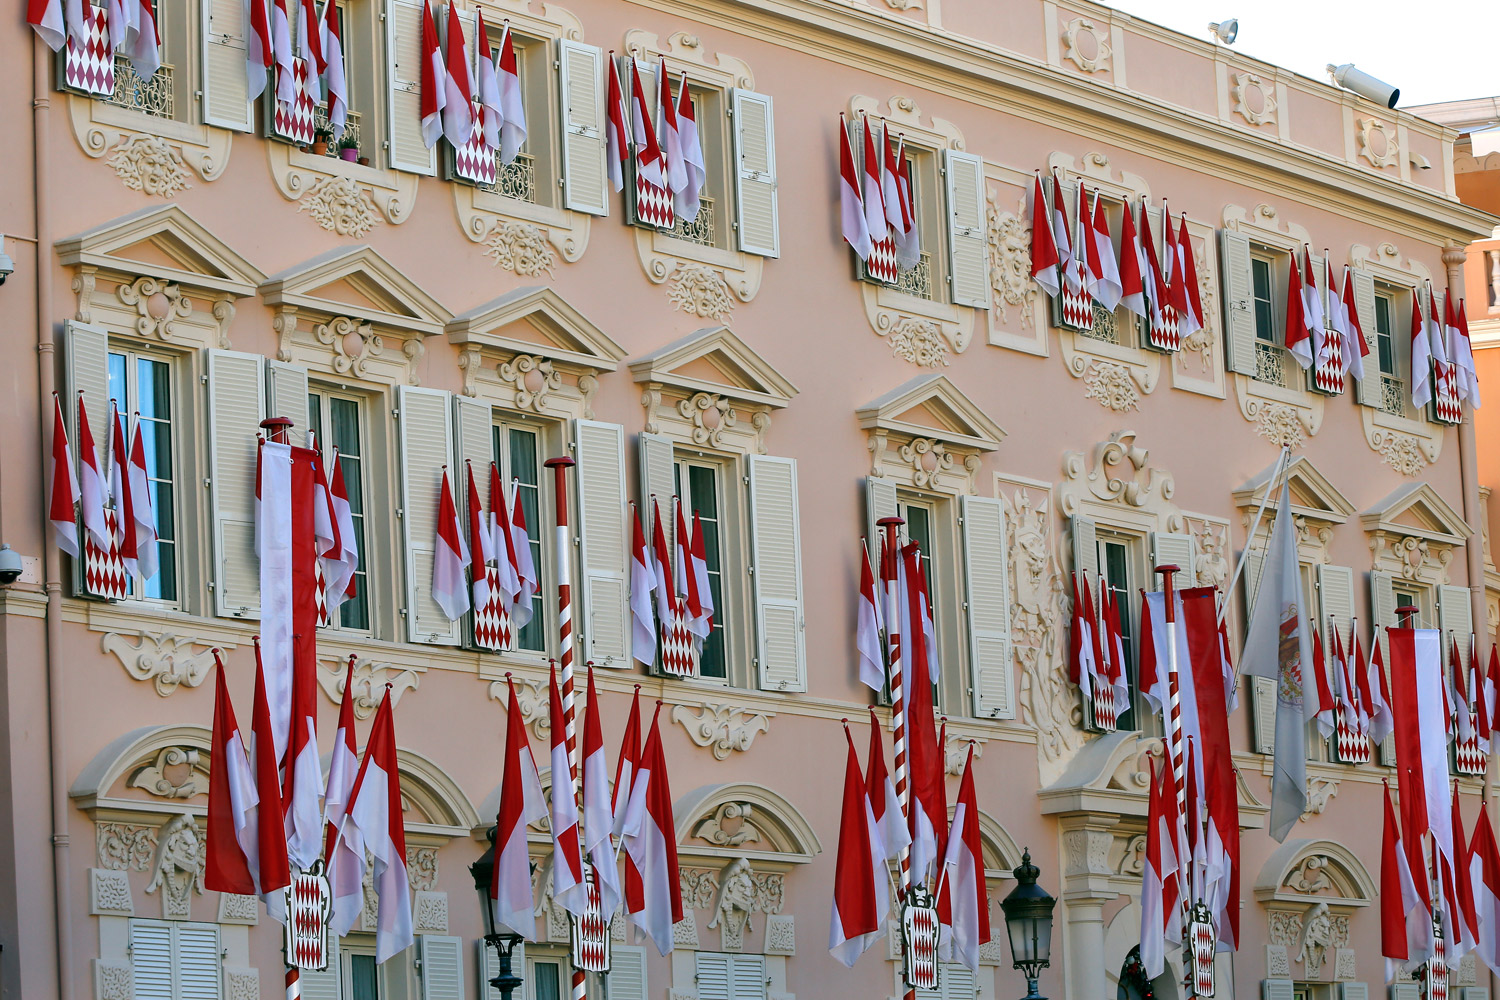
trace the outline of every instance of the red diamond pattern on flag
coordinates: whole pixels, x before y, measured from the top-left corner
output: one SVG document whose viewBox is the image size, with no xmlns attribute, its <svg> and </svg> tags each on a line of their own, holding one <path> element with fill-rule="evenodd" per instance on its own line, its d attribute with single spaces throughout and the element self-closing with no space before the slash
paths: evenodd
<svg viewBox="0 0 1500 1000">
<path fill-rule="evenodd" d="M 1444 928 L 1443 934 L 1436 935 L 1434 942 L 1433 952 L 1426 964 L 1422 974 L 1425 981 L 1425 1000 L 1448 1000 L 1449 993 L 1446 960 L 1446 947 L 1444 938 L 1448 928 Z"/>
<path fill-rule="evenodd" d="M 499 569 L 493 565 L 486 565 L 485 574 L 489 589 L 489 599 L 483 607 L 476 609 L 474 619 L 474 640 L 476 645 L 483 648 L 498 650 L 508 650 L 512 648 L 514 633 L 512 621 L 503 601 Z"/>
<path fill-rule="evenodd" d="M 1343 367 L 1343 351 L 1341 334 L 1329 328 L 1324 334 L 1325 342 L 1324 358 L 1314 371 L 1314 382 L 1316 389 L 1324 393 L 1335 395 L 1344 393 L 1346 385 Z"/>
<path fill-rule="evenodd" d="M 290 884 L 284 889 L 286 916 L 284 947 L 287 964 L 303 970 L 324 970 L 328 964 L 327 941 L 327 928 L 332 906 L 332 896 L 330 884 L 324 875 L 321 862 L 315 862 L 312 870 L 294 872 Z"/>
<path fill-rule="evenodd" d="M 112 95 L 115 85 L 114 52 L 110 42 L 106 11 L 102 8 L 86 3 L 82 6 L 85 26 L 85 40 L 81 46 L 70 33 L 67 40 L 64 62 L 65 81 L 67 86 L 91 94 Z"/>
<path fill-rule="evenodd" d="M 924 894 L 920 897 L 910 900 L 902 908 L 903 981 L 907 988 L 934 991 L 939 987 L 939 961 L 938 957 L 939 917 L 930 897 Z"/>
<path fill-rule="evenodd" d="M 111 539 L 110 551 L 104 552 L 94 542 L 91 535 L 85 532 L 84 585 L 87 593 L 112 600 L 122 600 L 126 597 L 128 578 L 118 547 L 118 519 L 114 509 L 105 509 L 106 526 Z"/>
<path fill-rule="evenodd" d="M 662 663 L 663 671 L 671 676 L 693 677 L 698 675 L 698 665 L 692 633 L 687 628 L 685 615 L 680 610 L 675 614 L 672 623 L 664 623 L 662 639 Z"/>
<path fill-rule="evenodd" d="M 455 149 L 454 172 L 459 176 L 480 185 L 493 185 L 497 178 L 497 150 L 485 145 L 483 123 L 484 113 L 478 101 L 474 101 L 472 115 L 473 125 L 467 142 L 461 147 Z"/>
<path fill-rule="evenodd" d="M 1192 971 L 1193 996 L 1203 998 L 1213 997 L 1215 991 L 1214 974 L 1214 959 L 1216 947 L 1216 935 L 1206 907 L 1201 901 L 1194 906 L 1193 918 L 1189 926 L 1188 934 L 1193 962 Z"/>
<path fill-rule="evenodd" d="M 1092 690 L 1092 704 L 1094 728 L 1103 732 L 1114 732 L 1117 728 L 1117 720 L 1114 688 L 1104 677 L 1095 677 Z"/>
<path fill-rule="evenodd" d="M 307 63 L 301 59 L 293 59 L 296 98 L 293 107 L 287 110 L 277 101 L 275 110 L 273 127 L 276 134 L 300 144 L 311 144 L 314 140 L 314 100 L 307 87 Z"/>
<path fill-rule="evenodd" d="M 1462 420 L 1461 402 L 1456 394 L 1457 368 L 1455 364 L 1434 359 L 1434 388 L 1433 403 L 1436 419 L 1447 424 L 1459 424 Z"/>
<path fill-rule="evenodd" d="M 602 913 L 600 895 L 593 867 L 585 863 L 584 876 L 588 889 L 587 907 L 583 915 L 570 915 L 571 953 L 571 963 L 574 969 L 586 972 L 604 973 L 610 970 L 610 919 Z"/>
<path fill-rule="evenodd" d="M 1455 764 L 1457 772 L 1467 775 L 1481 775 L 1486 772 L 1487 758 L 1478 745 L 1478 725 L 1475 713 L 1470 713 L 1470 739 L 1464 740 L 1455 738 Z"/>
<path fill-rule="evenodd" d="M 315 578 L 315 592 L 317 611 L 317 627 L 322 628 L 328 625 L 329 621 L 325 580 L 320 559 L 314 562 Z"/>
<path fill-rule="evenodd" d="M 1062 326 L 1076 330 L 1085 331 L 1092 329 L 1094 321 L 1093 304 L 1093 297 L 1084 289 L 1074 291 L 1064 282 L 1059 294 L 1060 300 L 1060 318 Z"/>
<path fill-rule="evenodd" d="M 1341 707 L 1337 722 L 1337 747 L 1338 759 L 1343 762 L 1364 764 L 1369 762 L 1371 757 L 1370 741 L 1367 735 L 1360 730 L 1355 707 L 1346 701 Z"/>
<path fill-rule="evenodd" d="M 898 281 L 899 267 L 896 248 L 894 241 L 889 238 L 872 242 L 871 254 L 865 262 L 866 270 L 870 277 L 889 284 L 894 284 Z"/>
<path fill-rule="evenodd" d="M 1152 321 L 1149 336 L 1150 346 L 1161 351 L 1174 352 L 1180 350 L 1181 342 L 1177 311 L 1172 305 L 1162 304 L 1160 311 L 1160 323 Z"/>
<path fill-rule="evenodd" d="M 672 228 L 675 223 L 672 192 L 666 187 L 655 185 L 638 172 L 636 176 L 636 215 L 643 223 L 666 229 Z"/>
</svg>

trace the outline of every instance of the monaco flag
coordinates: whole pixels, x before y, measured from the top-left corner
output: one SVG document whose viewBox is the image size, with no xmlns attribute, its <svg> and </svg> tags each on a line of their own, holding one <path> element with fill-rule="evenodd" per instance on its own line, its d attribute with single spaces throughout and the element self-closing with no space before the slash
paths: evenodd
<svg viewBox="0 0 1500 1000">
<path fill-rule="evenodd" d="M 712 631 L 715 607 L 707 561 L 704 534 L 698 510 L 695 508 L 693 518 L 693 531 L 690 550 L 691 554 L 691 570 L 696 586 L 705 636 Z"/>
<path fill-rule="evenodd" d="M 1410 368 L 1412 379 L 1411 395 L 1414 406 L 1420 408 L 1426 406 L 1432 399 L 1432 358 L 1429 340 L 1422 314 L 1422 296 L 1419 290 L 1413 292 L 1413 303 L 1410 333 L 1411 343 Z"/>
<path fill-rule="evenodd" d="M 606 159 L 607 173 L 614 190 L 618 192 L 624 188 L 624 167 L 628 154 L 630 140 L 626 125 L 624 102 L 613 50 L 609 53 L 607 74 L 608 79 L 606 137 Z"/>
<path fill-rule="evenodd" d="M 1407 835 L 1417 837 L 1429 829 L 1440 854 L 1451 861 L 1455 856 L 1448 783 L 1447 714 L 1442 661 L 1442 635 L 1435 629 L 1387 628 L 1390 659 L 1392 703 L 1400 799 L 1407 818 Z"/>
<path fill-rule="evenodd" d="M 632 649 L 634 658 L 649 667 L 655 663 L 657 640 L 652 603 L 653 593 L 658 586 L 653 559 L 646 545 L 639 512 L 632 503 L 633 524 L 632 555 L 630 574 L 630 600 L 632 620 Z"/>
<path fill-rule="evenodd" d="M 1180 900 L 1178 866 L 1175 847 L 1177 809 L 1169 785 L 1168 763 L 1164 760 L 1159 768 L 1151 764 L 1146 850 L 1143 867 L 1143 886 L 1141 900 L 1140 952 L 1142 964 L 1149 978 L 1155 979 L 1164 972 L 1166 950 L 1170 942 L 1174 945 L 1181 940 L 1179 909 Z"/>
<path fill-rule="evenodd" d="M 1500 854 L 1487 809 L 1481 808 L 1477 817 L 1471 846 L 1469 869 L 1473 892 L 1477 937 L 1477 949 L 1480 959 L 1494 972 L 1500 975 Z M 1382 896 L 1386 887 L 1382 879 Z"/>
<path fill-rule="evenodd" d="M 550 824 L 553 842 L 552 878 L 554 899 L 571 913 L 582 916 L 588 906 L 588 888 L 583 875 L 582 847 L 579 828 L 579 816 L 568 752 L 565 718 L 555 665 L 551 668 L 549 698 L 551 733 L 551 769 Z"/>
<path fill-rule="evenodd" d="M 109 452 L 110 466 L 110 491 L 117 517 L 116 530 L 121 560 L 128 574 L 134 579 L 140 570 L 137 555 L 137 523 L 134 511 L 133 483 L 128 473 L 128 440 L 124 427 L 124 419 L 117 407 L 113 409 L 112 434 Z"/>
<path fill-rule="evenodd" d="M 911 777 L 908 828 L 912 843 L 910 850 L 910 870 L 912 879 L 919 882 L 934 872 L 941 859 L 939 842 L 946 829 L 947 813 L 943 800 L 941 753 L 933 720 L 932 684 L 926 681 L 929 677 L 925 635 L 922 629 L 903 626 L 903 655 L 910 649 L 910 667 L 903 670 L 903 684 L 907 707 L 907 742 L 909 770 Z M 906 611 L 905 622 L 920 621 L 919 603 L 920 593 L 915 583 L 920 552 L 917 543 L 913 542 L 904 547 L 898 593 Z"/>
<path fill-rule="evenodd" d="M 338 3 L 325 0 L 320 30 L 320 44 L 326 66 L 325 75 L 327 94 L 327 115 L 334 142 L 342 137 L 346 125 L 348 108 L 348 92 Z"/>
<path fill-rule="evenodd" d="M 613 787 L 611 792 L 612 832 L 616 837 L 621 835 L 634 778 L 641 757 L 640 734 L 640 685 L 635 685 L 630 714 L 622 739 Z"/>
<path fill-rule="evenodd" d="M 436 531 L 432 584 L 432 596 L 449 620 L 456 620 L 469 610 L 470 602 L 464 578 L 464 569 L 469 560 L 468 548 L 464 542 L 446 466 L 443 466 Z"/>
<path fill-rule="evenodd" d="M 246 67 L 249 99 L 258 98 L 265 90 L 269 68 L 274 65 L 269 8 L 269 0 L 247 0 L 246 12 L 247 20 L 245 33 L 246 43 Z M 69 0 L 70 5 L 76 5 L 77 0 Z"/>
<path fill-rule="evenodd" d="M 865 784 L 872 811 L 885 847 L 886 859 L 894 860 L 909 847 L 911 842 L 894 784 L 886 767 L 880 723 L 872 707 L 869 711 L 871 732 Z"/>
<path fill-rule="evenodd" d="M 1386 960 L 1386 982 L 1394 982 L 1398 968 L 1411 969 L 1423 962 L 1430 952 L 1431 920 L 1427 902 L 1419 893 L 1410 867 L 1408 851 L 1403 846 L 1389 787 L 1387 783 L 1384 790 L 1384 814 L 1380 888 L 1382 954 Z"/>
<path fill-rule="evenodd" d="M 856 645 L 859 662 L 859 677 L 864 684 L 878 694 L 885 688 L 885 659 L 880 637 L 882 627 L 881 602 L 877 596 L 868 550 L 862 541 L 861 548 L 861 575 L 857 614 Z"/>
<path fill-rule="evenodd" d="M 285 0 L 271 0 L 270 17 L 273 56 L 276 69 L 274 94 L 277 102 L 289 113 L 295 104 L 297 92 L 294 67 L 294 54 L 289 15 Z"/>
<path fill-rule="evenodd" d="M 988 911 L 989 906 L 980 837 L 979 816 L 973 774 L 973 745 L 971 741 L 948 841 L 944 865 L 946 878 L 938 903 L 940 922 L 951 927 L 952 960 L 978 973 L 981 946 L 990 940 L 991 932 Z"/>
<path fill-rule="evenodd" d="M 67 437 L 60 400 L 54 392 L 55 413 L 52 440 L 52 464 L 49 499 L 49 519 L 55 542 L 62 551 L 75 558 L 80 556 L 75 509 L 80 497 L 80 490 L 75 476 L 72 450 Z"/>
<path fill-rule="evenodd" d="M 1456 311 L 1456 324 L 1454 328 L 1449 353 L 1457 369 L 1458 394 L 1461 399 L 1468 400 L 1475 409 L 1481 407 L 1481 397 L 1466 314 L 1465 300 L 1460 299 Z"/>
<path fill-rule="evenodd" d="M 423 0 L 420 72 L 420 107 L 422 133 L 425 146 L 430 149 L 436 144 L 443 131 L 443 113 L 446 102 L 446 73 L 430 1 Z"/>
<path fill-rule="evenodd" d="M 477 25 L 478 43 L 476 47 L 477 69 L 476 87 L 481 116 L 481 131 L 485 146 L 493 152 L 498 151 L 500 144 L 500 130 L 503 119 L 500 90 L 495 63 L 491 56 L 488 29 L 481 10 L 477 10 Z"/>
<path fill-rule="evenodd" d="M 1058 271 L 1061 260 L 1057 243 L 1052 229 L 1050 215 L 1046 202 L 1039 170 L 1034 179 L 1031 210 L 1032 230 L 1031 253 L 1031 276 L 1042 289 L 1050 295 L 1056 296 L 1060 289 Z"/>
<path fill-rule="evenodd" d="M 449 143 L 456 149 L 461 149 L 471 139 L 473 124 L 472 100 L 474 89 L 471 70 L 466 51 L 465 41 L 456 3 L 449 2 L 446 27 L 445 62 L 443 79 L 444 97 L 442 112 L 442 130 Z"/>
<path fill-rule="evenodd" d="M 847 124 L 841 114 L 839 127 L 840 139 L 840 211 L 842 236 L 862 261 L 867 260 L 872 250 L 871 235 L 865 215 L 865 208 L 860 188 L 859 174 L 855 165 Z"/>
<path fill-rule="evenodd" d="M 490 591 L 487 568 L 496 558 L 493 534 L 490 529 L 478 492 L 471 464 L 466 462 L 467 482 L 466 500 L 469 526 L 470 573 L 472 582 L 473 606 L 477 609 L 482 609 L 489 603 Z"/>
<path fill-rule="evenodd" d="M 1100 194 L 1096 189 L 1093 200 L 1091 231 L 1091 262 L 1097 258 L 1096 271 L 1098 277 L 1094 294 L 1107 311 L 1113 312 L 1120 302 L 1123 290 L 1115 248 L 1109 231 L 1108 222 Z"/>
<path fill-rule="evenodd" d="M 1352 344 L 1346 342 L 1344 350 L 1344 360 L 1345 372 L 1361 382 L 1364 378 L 1364 357 L 1370 353 L 1369 343 L 1365 338 L 1357 307 L 1354 288 L 1352 282 L 1352 269 L 1345 264 L 1340 309 L 1340 317 L 1343 322 L 1347 340 L 1353 340 Z"/>
<path fill-rule="evenodd" d="M 531 620 L 533 612 L 532 602 L 539 588 L 539 578 L 534 560 L 523 503 L 517 481 L 512 480 L 513 506 L 511 520 L 512 552 L 518 589 L 511 611 L 514 628 L 518 630 L 525 627 Z"/>
<path fill-rule="evenodd" d="M 492 461 L 490 465 L 490 493 L 491 503 L 488 525 L 492 548 L 497 566 L 502 600 L 509 611 L 520 596 L 522 584 L 519 574 L 519 558 L 515 549 L 517 540 L 512 526 L 507 494 L 496 463 Z"/>
<path fill-rule="evenodd" d="M 359 766 L 355 728 L 353 677 L 356 656 L 351 654 L 349 660 L 330 760 L 324 798 L 324 810 L 326 835 L 324 855 L 325 863 L 332 859 L 339 829 L 347 812 Z"/>
<path fill-rule="evenodd" d="M 660 122 L 658 130 L 665 162 L 667 185 L 675 194 L 683 191 L 687 186 L 688 178 L 686 166 L 683 159 L 680 129 L 677 113 L 670 86 L 670 76 L 665 65 L 665 59 L 661 56 L 657 70 L 657 105 Z"/>
<path fill-rule="evenodd" d="M 879 160 L 875 151 L 872 129 L 867 115 L 862 120 L 862 180 L 861 187 L 866 226 L 872 243 L 879 243 L 888 238 L 888 223 L 881 190 Z"/>
<path fill-rule="evenodd" d="M 526 836 L 527 826 L 547 816 L 548 810 L 511 677 L 507 673 L 507 737 L 503 763 L 500 802 L 496 823 L 494 872 L 489 893 L 495 923 L 529 939 L 534 936 L 532 880 Z"/>
<path fill-rule="evenodd" d="M 663 957 L 674 949 L 672 926 L 682 919 L 683 911 L 677 859 L 676 835 L 671 795 L 659 727 L 660 703 L 658 703 L 648 738 L 632 786 L 623 826 L 624 847 L 640 878 L 640 894 L 632 901 L 627 883 L 627 906 L 631 920 L 649 936 Z"/>
<path fill-rule="evenodd" d="M 637 172 L 650 184 L 658 188 L 665 188 L 667 166 L 651 116 L 648 112 L 645 95 L 636 59 L 630 58 L 631 80 L 631 112 L 633 139 L 636 148 Z"/>
<path fill-rule="evenodd" d="M 332 457 L 329 496 L 334 532 L 337 544 L 320 558 L 324 576 L 327 612 L 330 619 L 334 618 L 341 604 L 356 593 L 356 576 L 359 564 L 358 539 L 349 495 L 343 474 L 338 450 L 334 449 Z"/>
<path fill-rule="evenodd" d="M 237 816 L 235 825 L 257 891 L 273 916 L 282 919 L 278 891 L 291 882 L 277 760 L 275 752 L 272 722 L 268 699 L 266 671 L 258 642 L 255 647 L 257 671 L 252 716 L 252 742 L 249 755 L 255 778 L 255 794 L 238 799 L 248 810 Z"/>
<path fill-rule="evenodd" d="M 500 149 L 501 163 L 507 165 L 513 162 L 528 134 L 527 125 L 513 37 L 508 22 L 502 37 L 498 61 L 498 79 L 503 120 L 500 132 Z"/>
<path fill-rule="evenodd" d="M 366 852 L 372 861 L 372 883 L 378 902 L 376 934 L 376 961 L 382 964 L 414 943 L 410 887 L 407 871 L 402 802 L 393 726 L 391 689 L 388 685 L 374 722 L 364 758 L 354 786 L 348 811 L 343 821 L 335 849 L 337 882 L 332 881 L 335 899 L 332 929 L 341 936 L 347 934 L 364 909 L 362 878 Z"/>
<path fill-rule="evenodd" d="M 229 697 L 219 650 L 213 651 L 216 667 L 216 690 L 209 776 L 210 781 L 205 843 L 204 884 L 209 890 L 247 895 L 255 895 L 255 879 L 243 844 L 254 835 L 247 827 L 258 798 L 244 743 Z"/>
<path fill-rule="evenodd" d="M 845 727 L 848 748 L 841 823 L 835 870 L 829 941 L 829 954 L 847 967 L 853 967 L 860 955 L 883 937 L 885 920 L 890 907 L 889 880 L 885 863 L 887 854 L 860 771 L 852 736 Z"/>
<path fill-rule="evenodd" d="M 64 19 L 64 0 L 28 0 L 27 9 L 27 20 L 45 44 L 54 52 L 61 49 L 66 39 Z"/>
<path fill-rule="evenodd" d="M 105 512 L 106 484 L 93 435 L 89 425 L 87 412 L 80 393 L 78 404 L 78 424 L 80 468 L 79 495 L 83 525 L 87 536 L 102 552 L 108 552 L 111 546 L 111 536 Z"/>
<path fill-rule="evenodd" d="M 1290 260 L 1285 327 L 1285 346 L 1303 369 L 1310 368 L 1314 360 L 1314 343 L 1306 311 L 1306 301 L 1303 290 L 1303 282 L 1295 251 Z"/>
<path fill-rule="evenodd" d="M 158 541 L 153 510 L 151 484 L 144 455 L 141 422 L 138 417 L 132 439 L 127 472 L 130 485 L 131 513 L 134 523 L 136 553 L 138 571 L 143 578 L 148 580 L 156 576 L 159 564 L 158 553 Z"/>
<path fill-rule="evenodd" d="M 1144 281 L 1146 270 L 1143 250 L 1135 221 L 1135 214 L 1127 200 L 1123 204 L 1119 273 L 1120 271 L 1121 295 L 1120 303 L 1130 312 L 1145 319 L 1148 314 Z"/>
<path fill-rule="evenodd" d="M 587 699 L 582 742 L 582 790 L 585 848 L 593 868 L 600 897 L 600 913 L 613 914 L 621 898 L 618 869 L 612 842 L 613 810 L 600 717 L 602 709 L 595 687 L 592 664 L 587 667 Z"/>
</svg>

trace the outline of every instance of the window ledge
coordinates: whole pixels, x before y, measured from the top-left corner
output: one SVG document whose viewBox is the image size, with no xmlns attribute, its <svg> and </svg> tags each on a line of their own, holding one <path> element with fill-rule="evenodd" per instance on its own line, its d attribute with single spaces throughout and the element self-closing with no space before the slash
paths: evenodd
<svg viewBox="0 0 1500 1000">
<path fill-rule="evenodd" d="M 895 356 L 925 369 L 940 369 L 950 366 L 950 353 L 962 353 L 970 343 L 974 327 L 974 309 L 921 298 L 877 282 L 861 281 L 861 295 L 867 319 L 875 333 L 886 340 Z"/>
<path fill-rule="evenodd" d="M 1320 394 L 1268 384 L 1236 372 L 1233 376 L 1239 409 L 1246 420 L 1256 425 L 1256 432 L 1278 446 L 1300 447 L 1306 438 L 1315 435 L 1321 427 L 1324 411 L 1324 398 Z"/>
<path fill-rule="evenodd" d="M 569 263 L 579 261 L 588 246 L 592 216 L 550 206 L 533 204 L 454 180 L 450 185 L 462 230 L 471 241 L 484 247 L 484 255 L 491 258 L 494 265 L 506 268 L 522 277 L 551 276 L 559 253 Z"/>
<path fill-rule="evenodd" d="M 1361 420 L 1366 442 L 1372 450 L 1379 454 L 1383 462 L 1405 477 L 1412 478 L 1420 477 L 1429 465 L 1437 462 L 1441 454 L 1445 427 L 1425 420 L 1393 415 L 1375 407 L 1360 406 Z"/>
<path fill-rule="evenodd" d="M 757 255 L 697 244 L 642 227 L 633 227 L 635 244 L 639 260 L 649 280 L 656 285 L 666 283 L 669 302 L 683 313 L 702 319 L 728 323 L 738 303 L 752 301 L 760 290 L 765 260 Z"/>
<path fill-rule="evenodd" d="M 1073 377 L 1083 379 L 1087 388 L 1084 396 L 1115 412 L 1138 410 L 1141 396 L 1151 394 L 1160 379 L 1163 357 L 1161 353 L 1146 348 L 1130 347 L 1086 336 L 1069 329 L 1057 328 L 1057 337 L 1064 364 Z"/>
<path fill-rule="evenodd" d="M 410 218 L 420 181 L 417 175 L 348 162 L 340 158 L 311 154 L 282 141 L 266 140 L 265 145 L 273 179 L 283 197 L 298 204 L 298 212 L 304 212 L 321 227 L 342 237 L 363 238 L 380 222 L 399 224 Z"/>
<path fill-rule="evenodd" d="M 69 93 L 64 95 L 74 136 L 87 156 L 105 160 L 126 188 L 148 195 L 169 199 L 192 185 L 193 177 L 208 183 L 217 180 L 227 166 L 234 134 L 227 130 L 158 117 L 108 104 L 102 100 Z"/>
</svg>

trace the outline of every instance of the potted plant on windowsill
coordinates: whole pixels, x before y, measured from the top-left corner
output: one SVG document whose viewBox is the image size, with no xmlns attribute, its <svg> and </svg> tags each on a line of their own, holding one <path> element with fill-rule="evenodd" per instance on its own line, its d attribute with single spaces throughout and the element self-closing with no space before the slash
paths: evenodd
<svg viewBox="0 0 1500 1000">
<path fill-rule="evenodd" d="M 349 162 L 356 162 L 359 158 L 359 149 L 357 141 L 353 136 L 347 134 L 339 141 L 339 154 L 342 159 Z"/>
<path fill-rule="evenodd" d="M 332 137 L 331 131 L 325 128 L 318 128 L 315 132 L 312 147 L 312 153 L 316 155 L 326 155 L 328 150 L 328 144 Z"/>
</svg>

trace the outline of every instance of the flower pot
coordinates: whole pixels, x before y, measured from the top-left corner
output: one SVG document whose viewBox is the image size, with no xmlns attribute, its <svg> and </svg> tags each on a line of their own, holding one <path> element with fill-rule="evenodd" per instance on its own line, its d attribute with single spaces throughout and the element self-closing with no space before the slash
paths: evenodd
<svg viewBox="0 0 1500 1000">
<path fill-rule="evenodd" d="M 359 165 L 366 166 L 370 165 L 370 159 L 366 156 L 360 156 L 357 161 Z"/>
<path fill-rule="evenodd" d="M 356 162 L 359 158 L 359 152 L 357 148 L 343 148 L 338 152 L 342 159 L 349 162 Z"/>
<path fill-rule="evenodd" d="M 316 155 L 327 155 L 328 143 L 324 140 L 315 140 L 312 145 L 312 152 Z"/>
</svg>

